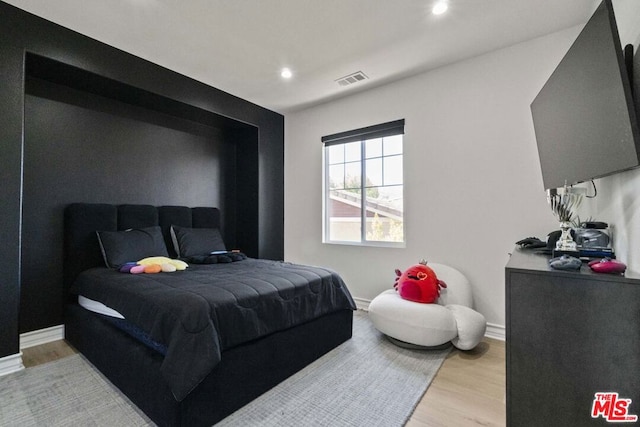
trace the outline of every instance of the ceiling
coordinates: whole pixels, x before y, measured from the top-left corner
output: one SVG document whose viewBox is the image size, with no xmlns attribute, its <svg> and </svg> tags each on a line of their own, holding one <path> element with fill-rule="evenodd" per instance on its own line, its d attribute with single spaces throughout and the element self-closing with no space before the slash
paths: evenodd
<svg viewBox="0 0 640 427">
<path fill-rule="evenodd" d="M 327 101 L 520 42 L 585 23 L 601 0 L 449 0 L 449 10 L 443 15 L 433 15 L 430 10 L 435 0 L 70 0 L 4 0 L 6 2 L 118 48 L 270 109 L 284 113 Z M 347 86 L 340 86 L 335 80 L 361 70 L 369 79 Z M 294 76 L 287 81 L 279 76 L 282 67 L 290 67 Z"/>
</svg>

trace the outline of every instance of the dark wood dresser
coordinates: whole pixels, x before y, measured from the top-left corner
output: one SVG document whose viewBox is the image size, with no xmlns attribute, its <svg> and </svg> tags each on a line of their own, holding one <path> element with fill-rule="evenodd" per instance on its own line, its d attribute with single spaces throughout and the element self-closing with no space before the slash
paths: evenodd
<svg viewBox="0 0 640 427">
<path fill-rule="evenodd" d="M 558 271 L 547 266 L 549 257 L 534 254 L 527 250 L 515 249 L 506 267 L 506 385 L 507 425 L 515 427 L 534 426 L 580 426 L 621 425 L 640 425 L 640 421 L 630 422 L 636 415 L 640 420 L 640 276 L 628 274 L 624 276 L 593 273 L 585 263 L 579 271 Z"/>
</svg>

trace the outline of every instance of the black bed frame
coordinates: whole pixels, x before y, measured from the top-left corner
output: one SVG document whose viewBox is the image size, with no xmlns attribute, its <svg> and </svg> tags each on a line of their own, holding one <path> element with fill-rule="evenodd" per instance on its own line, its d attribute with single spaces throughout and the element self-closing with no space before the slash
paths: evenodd
<svg viewBox="0 0 640 427">
<path fill-rule="evenodd" d="M 65 314 L 65 338 L 157 424 L 163 426 L 209 426 L 219 421 L 332 349 L 351 338 L 353 314 L 352 310 L 341 310 L 287 330 L 278 332 L 224 351 L 221 361 L 196 389 L 180 402 L 176 401 L 159 373 L 163 356 L 114 326 L 106 317 L 87 311 L 78 305 L 71 293 Z M 65 211 L 65 286 L 69 287 L 78 273 L 88 268 L 104 265 L 95 235 L 96 230 L 112 231 L 160 225 L 168 242 L 168 231 L 171 224 L 187 227 L 207 228 L 220 226 L 220 216 L 217 209 L 170 206 L 86 204 L 71 204 Z M 174 257 L 170 243 L 167 248 Z"/>
</svg>

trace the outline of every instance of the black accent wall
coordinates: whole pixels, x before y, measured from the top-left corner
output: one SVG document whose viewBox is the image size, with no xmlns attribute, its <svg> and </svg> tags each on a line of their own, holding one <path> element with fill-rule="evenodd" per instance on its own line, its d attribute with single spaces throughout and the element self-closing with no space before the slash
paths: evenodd
<svg viewBox="0 0 640 427">
<path fill-rule="evenodd" d="M 160 205 L 216 206 L 222 211 L 224 237 L 228 246 L 241 249 L 252 257 L 279 259 L 283 258 L 284 166 L 284 119 L 281 115 L 116 49 L 0 2 L 0 180 L 0 358 L 19 352 L 19 333 L 63 324 L 62 241 L 63 208 L 71 202 L 126 203 Z"/>
</svg>

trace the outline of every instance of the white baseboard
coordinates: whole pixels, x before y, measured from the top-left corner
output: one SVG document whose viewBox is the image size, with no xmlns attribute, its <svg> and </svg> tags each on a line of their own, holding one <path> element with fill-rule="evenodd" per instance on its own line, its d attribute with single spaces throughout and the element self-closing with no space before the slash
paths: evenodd
<svg viewBox="0 0 640 427">
<path fill-rule="evenodd" d="M 505 327 L 502 325 L 487 323 L 487 328 L 485 334 L 486 337 L 498 340 L 505 341 Z M 369 305 L 371 301 L 366 299 L 354 297 L 354 302 L 356 303 L 356 307 L 360 310 L 368 311 Z"/>
<path fill-rule="evenodd" d="M 368 311 L 368 308 L 371 301 L 369 300 L 354 297 L 353 299 L 356 304 L 357 309 L 361 310 Z"/>
<path fill-rule="evenodd" d="M 23 370 L 24 366 L 22 360 L 22 352 L 19 353 L 0 358 L 0 376 L 8 375 L 9 374 Z"/>
<path fill-rule="evenodd" d="M 21 334 L 20 335 L 20 350 L 27 348 L 55 341 L 64 339 L 64 324 Z"/>
<path fill-rule="evenodd" d="M 487 328 L 485 333 L 485 337 L 486 337 L 502 341 L 506 340 L 505 326 L 503 325 L 491 324 L 493 323 L 487 323 Z"/>
<path fill-rule="evenodd" d="M 64 339 L 64 324 L 43 329 L 20 334 L 19 345 L 20 350 L 31 347 L 59 340 Z M 0 359 L 0 376 L 7 375 L 24 369 L 22 358 L 22 352 L 1 358 Z"/>
</svg>

